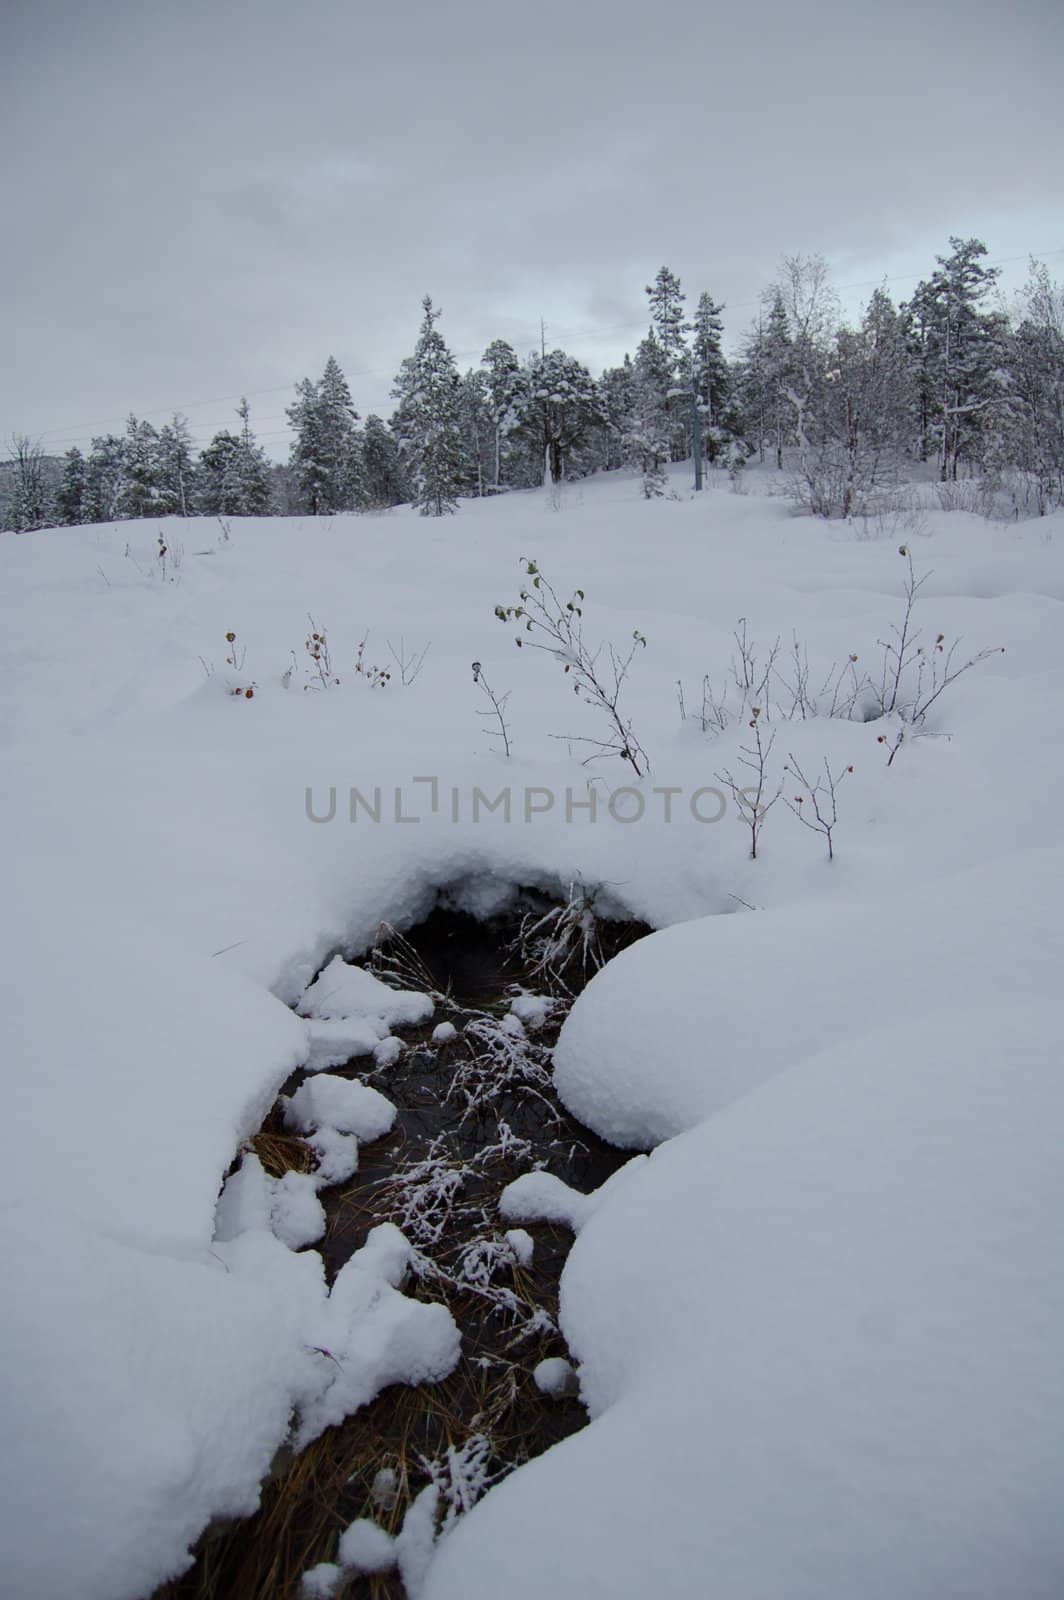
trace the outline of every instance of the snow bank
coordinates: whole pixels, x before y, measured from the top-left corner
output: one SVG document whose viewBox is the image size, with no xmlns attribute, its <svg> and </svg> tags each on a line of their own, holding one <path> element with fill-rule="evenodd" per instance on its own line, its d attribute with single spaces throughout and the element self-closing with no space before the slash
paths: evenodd
<svg viewBox="0 0 1064 1600">
<path fill-rule="evenodd" d="M 660 1150 L 587 1221 L 563 1276 L 562 1327 L 576 1358 L 592 1425 L 502 1483 L 445 1541 L 431 1571 L 427 1600 L 538 1600 L 544 1595 L 741 1600 L 858 1595 L 876 1600 L 1055 1598 L 1064 1569 L 1059 1507 L 1064 1484 L 1064 1393 L 1059 1356 L 1064 1294 L 1058 1251 L 1064 1180 L 1058 1149 L 1064 1106 L 1054 1003 L 931 1013 L 797 1064 Z"/>
<path fill-rule="evenodd" d="M 874 899 L 831 899 L 729 918 L 714 917 L 663 930 L 630 947 L 598 974 L 579 997 L 564 1024 L 555 1054 L 555 1085 L 574 1116 L 621 1147 L 650 1148 L 710 1115 L 823 1046 L 876 1033 L 900 1016 L 914 1018 L 952 1005 L 963 1010 L 978 994 L 1035 1001 L 1054 987 L 1064 959 L 1064 930 L 1057 887 L 1064 881 L 1064 850 L 1028 850 Z"/>
</svg>

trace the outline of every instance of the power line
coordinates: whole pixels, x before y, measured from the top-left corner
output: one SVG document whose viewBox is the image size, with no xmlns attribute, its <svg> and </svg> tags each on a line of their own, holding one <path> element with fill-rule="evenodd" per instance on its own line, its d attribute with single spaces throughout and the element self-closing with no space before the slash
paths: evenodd
<svg viewBox="0 0 1064 1600">
<path fill-rule="evenodd" d="M 292 390 L 296 385 L 290 382 L 206 399 L 150 408 L 131 408 L 122 416 L 92 423 L 73 424 L 44 431 L 35 436 L 42 443 L 51 439 L 53 449 L 63 449 L 68 443 L 96 435 L 112 427 L 124 426 L 131 414 L 143 420 L 153 417 L 183 415 L 189 411 Z M 581 328 L 563 326 L 554 330 L 558 336 L 570 340 L 598 340 L 647 326 L 646 315 L 632 321 Z M 921 274 L 895 274 L 837 286 L 836 293 L 845 293 L 890 283 L 919 282 Z M 1027 252 L 987 263 L 988 268 L 1000 268 L 1017 262 L 1064 254 L 1064 246 L 1048 250 Z M 350 379 L 391 376 L 392 368 L 362 368 L 349 370 L 344 374 Z M 759 307 L 763 302 L 760 296 L 750 300 L 726 302 L 723 309 L 738 311 Z M 277 432 L 271 434 L 255 433 L 259 442 L 290 437 L 291 430 L 286 421 Z M 479 348 L 452 352 L 457 361 L 478 359 L 483 352 Z M 523 342 L 533 345 L 544 343 L 544 325 L 541 318 L 538 339 L 533 336 Z M 264 419 L 266 426 L 282 423 L 282 417 Z M 200 440 L 195 442 L 202 449 Z"/>
</svg>

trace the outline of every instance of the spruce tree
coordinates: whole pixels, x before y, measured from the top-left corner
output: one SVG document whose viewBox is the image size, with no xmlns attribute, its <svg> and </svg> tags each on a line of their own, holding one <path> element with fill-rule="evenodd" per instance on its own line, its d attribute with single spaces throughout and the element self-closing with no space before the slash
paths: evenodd
<svg viewBox="0 0 1064 1600">
<path fill-rule="evenodd" d="M 521 390 L 520 364 L 512 347 L 504 340 L 495 340 L 489 345 L 481 359 L 481 365 L 486 369 L 487 391 L 487 402 L 492 433 L 492 486 L 497 489 L 502 485 L 507 442 L 516 421 L 518 402 Z"/>
<path fill-rule="evenodd" d="M 353 508 L 361 502 L 360 454 L 357 430 L 358 418 L 344 374 L 331 355 L 319 382 L 306 378 L 297 385 L 297 398 L 286 412 L 296 435 L 290 459 L 307 510 L 315 516 Z"/>
<path fill-rule="evenodd" d="M 118 515 L 123 518 L 141 518 L 165 513 L 167 508 L 160 484 L 159 435 L 153 425 L 130 414 L 122 451 L 122 476 L 118 499 Z"/>
<path fill-rule="evenodd" d="M 982 303 L 998 278 L 998 269 L 985 267 L 981 260 L 988 252 L 981 240 L 950 237 L 951 255 L 937 258 L 938 270 L 918 287 L 909 305 L 903 308 L 911 354 L 919 369 L 919 390 L 924 432 L 923 453 L 936 449 L 941 480 L 956 479 L 961 459 L 978 466 L 984 440 L 992 430 L 991 410 L 1002 398 L 999 375 L 1003 364 L 1004 326 L 1001 318 L 982 309 Z"/>
<path fill-rule="evenodd" d="M 738 430 L 732 402 L 731 378 L 727 361 L 722 350 L 723 306 L 715 303 L 707 292 L 700 296 L 692 327 L 692 374 L 702 427 L 703 450 L 708 460 L 712 463 L 732 441 Z"/>
<path fill-rule="evenodd" d="M 604 463 L 607 469 L 620 468 L 629 458 L 627 439 L 636 404 L 636 374 L 631 358 L 627 353 L 621 366 L 604 370 L 598 384 L 603 412 L 603 426 L 606 434 Z"/>
<path fill-rule="evenodd" d="M 76 446 L 65 454 L 63 473 L 57 498 L 57 510 L 60 521 L 65 525 L 75 526 L 89 520 L 87 513 L 87 466 L 83 454 Z"/>
<path fill-rule="evenodd" d="M 366 418 L 362 436 L 362 475 L 365 504 L 371 509 L 386 509 L 402 503 L 405 497 L 398 447 L 394 434 L 380 417 L 371 413 Z"/>
<path fill-rule="evenodd" d="M 515 401 L 517 416 L 514 430 L 538 456 L 543 465 L 543 481 L 561 482 L 572 457 L 585 442 L 594 427 L 603 423 L 605 415 L 598 389 L 587 368 L 560 350 L 552 350 L 544 356 L 536 354 L 523 372 L 520 390 Z"/>
<path fill-rule="evenodd" d="M 684 311 L 685 299 L 679 278 L 664 265 L 658 272 L 652 285 L 646 286 L 651 318 L 651 331 L 659 354 L 655 355 L 655 364 L 662 363 L 667 376 L 664 404 L 669 423 L 669 448 L 672 459 L 684 459 L 690 452 L 690 397 L 692 385 L 691 357 L 686 344 L 686 335 L 689 330 Z"/>
<path fill-rule="evenodd" d="M 667 484 L 665 465 L 669 461 L 672 426 L 669 413 L 669 401 L 672 384 L 672 361 L 652 331 L 639 345 L 633 367 L 633 385 L 632 404 L 624 434 L 626 458 L 643 472 L 643 492 L 648 499 L 664 494 Z"/>
<path fill-rule="evenodd" d="M 486 486 L 492 483 L 493 471 L 493 427 L 488 383 L 485 373 L 471 368 L 460 378 L 460 417 L 463 451 L 463 488 L 465 492 L 479 497 L 483 496 Z"/>
<path fill-rule="evenodd" d="M 226 515 L 249 516 L 267 516 L 271 508 L 271 477 L 269 464 L 263 451 L 256 442 L 250 426 L 250 409 L 245 397 L 236 410 L 241 424 L 241 432 L 226 452 L 221 472 L 219 510 Z"/>
<path fill-rule="evenodd" d="M 157 449 L 157 483 L 158 509 L 162 512 L 184 516 L 189 514 L 193 506 L 194 486 L 193 442 L 187 419 L 176 412 L 170 422 L 159 431 Z"/>
<path fill-rule="evenodd" d="M 86 521 L 97 523 L 114 521 L 120 514 L 119 505 L 124 469 L 124 441 L 115 434 L 94 437 L 86 464 L 86 478 L 84 512 Z"/>
<path fill-rule="evenodd" d="M 394 421 L 404 472 L 412 489 L 415 503 L 423 515 L 439 515 L 455 511 L 462 481 L 463 465 L 460 382 L 453 357 L 435 325 L 440 315 L 428 295 L 423 299 L 423 321 L 414 354 L 403 362 L 392 392 L 398 403 Z"/>
</svg>

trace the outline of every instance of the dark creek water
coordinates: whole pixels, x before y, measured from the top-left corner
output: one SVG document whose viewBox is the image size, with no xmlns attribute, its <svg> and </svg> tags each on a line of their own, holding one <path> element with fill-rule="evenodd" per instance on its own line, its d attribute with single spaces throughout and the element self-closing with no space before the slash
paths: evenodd
<svg viewBox="0 0 1064 1600">
<path fill-rule="evenodd" d="M 535 1254 L 524 1266 L 507 1250 L 497 1208 L 501 1188 L 521 1173 L 541 1166 L 585 1193 L 603 1183 L 627 1158 L 577 1124 L 558 1103 L 550 1081 L 550 1053 L 569 1003 L 601 961 L 649 931 L 642 924 L 598 921 L 530 893 L 508 914 L 488 921 L 440 908 L 402 938 L 383 933 L 376 950 L 362 960 L 395 986 L 432 991 L 437 1000 L 434 1018 L 420 1028 L 396 1029 L 407 1047 L 397 1063 L 383 1069 L 364 1056 L 331 1071 L 372 1083 L 398 1107 L 390 1135 L 360 1149 L 359 1171 L 349 1183 L 321 1193 L 328 1229 L 319 1245 L 330 1281 L 377 1223 L 394 1221 L 414 1244 L 415 1261 L 406 1294 L 447 1304 L 462 1334 L 462 1356 L 456 1371 L 442 1384 L 393 1388 L 296 1456 L 282 1451 L 256 1516 L 206 1533 L 188 1576 L 158 1593 L 170 1600 L 295 1600 L 304 1570 L 335 1558 L 338 1536 L 352 1520 L 366 1515 L 396 1533 L 411 1500 L 431 1480 L 440 1483 L 442 1509 L 466 1503 L 518 1465 L 582 1427 L 587 1418 L 577 1398 L 545 1398 L 531 1377 L 539 1360 L 568 1353 L 557 1327 L 558 1282 L 572 1239 L 564 1228 L 530 1224 Z M 269 1172 L 310 1169 L 303 1141 L 286 1134 L 277 1107 L 252 1145 Z M 556 999 L 546 1021 L 523 1036 L 504 1020 L 516 987 Z M 400 1600 L 403 1589 L 395 1573 L 353 1580 L 340 1592 L 356 1600 Z M 431 1036 L 439 1022 L 451 1022 L 455 1037 L 438 1044 Z M 305 1076 L 297 1072 L 284 1087 L 290 1095 Z"/>
</svg>

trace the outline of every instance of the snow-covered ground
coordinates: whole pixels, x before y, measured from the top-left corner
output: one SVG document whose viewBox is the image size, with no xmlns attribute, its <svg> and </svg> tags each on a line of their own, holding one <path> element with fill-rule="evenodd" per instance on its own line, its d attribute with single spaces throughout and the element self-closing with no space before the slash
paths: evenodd
<svg viewBox="0 0 1064 1600">
<path fill-rule="evenodd" d="M 496 1488 L 441 1542 L 423 1585 L 427 1600 L 482 1596 L 959 1596 L 1056 1596 L 1064 1587 L 1064 1305 L 1061 1032 L 1055 982 L 1061 969 L 1060 727 L 1064 725 L 1064 517 L 1006 527 L 933 511 L 901 534 L 925 583 L 914 608 L 924 646 L 1005 647 L 951 685 L 888 767 L 898 722 L 782 713 L 798 637 L 812 695 L 851 656 L 877 679 L 907 575 L 896 526 L 876 538 L 792 515 L 786 501 L 722 488 L 645 504 L 632 477 L 615 475 L 568 488 L 559 511 L 537 493 L 467 505 L 443 522 L 412 515 L 234 523 L 231 543 L 209 522 L 167 523 L 168 572 L 159 571 L 155 522 L 0 539 L 2 1051 L 8 1131 L 0 1215 L 4 1286 L 0 1531 L 5 1593 L 135 1600 L 180 1568 L 209 1517 L 247 1511 L 294 1414 L 304 1440 L 390 1382 L 442 1374 L 455 1357 L 454 1325 L 402 1296 L 403 1241 L 375 1238 L 327 1292 L 319 1256 L 287 1246 L 314 1235 L 314 1183 L 280 1194 L 247 1160 L 215 1217 L 222 1177 L 295 1065 L 385 1050 L 401 1016 L 368 991 L 341 1005 L 328 974 L 304 993 L 329 956 L 363 951 L 381 919 L 410 925 L 447 886 L 464 905 L 488 913 L 508 884 L 581 885 L 661 930 L 604 968 L 574 1006 L 557 1051 L 557 1086 L 578 1117 L 640 1158 L 590 1204 L 540 1194 L 580 1229 L 563 1281 L 562 1320 L 592 1423 Z M 601 726 L 558 661 L 523 648 L 493 609 L 516 602 L 524 556 L 565 595 L 582 587 L 586 636 L 625 645 L 644 633 L 622 701 L 653 768 L 642 780 L 617 758 L 581 765 Z M 839 775 L 834 851 L 781 800 L 765 816 L 756 862 L 721 773 L 739 775 L 753 710 L 733 689 L 724 731 L 701 729 L 702 676 L 723 689 L 741 618 L 760 658 L 781 638 L 772 698 L 755 719 L 776 736 L 768 771 L 794 805 L 800 786 L 783 764 Z M 346 1172 L 387 1112 L 366 1100 L 337 1114 L 328 1081 L 316 1078 L 292 1118 L 319 1126 L 323 1167 Z M 513 757 L 493 746 L 472 661 L 508 701 Z M 338 687 L 317 687 L 303 640 L 324 625 Z M 432 643 L 421 674 L 405 687 L 387 641 L 400 656 Z M 353 669 L 366 630 L 363 664 L 392 670 L 384 688 Z"/>
</svg>

